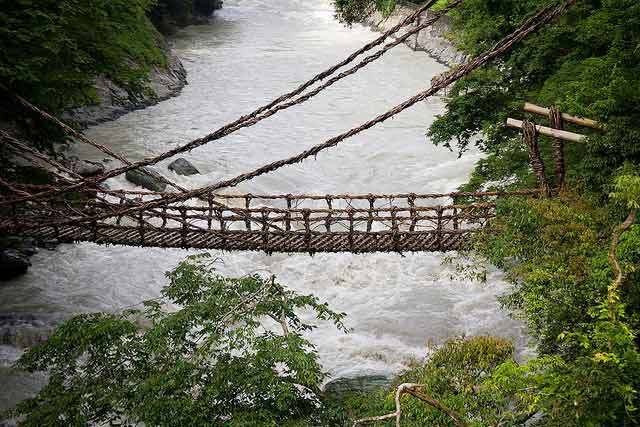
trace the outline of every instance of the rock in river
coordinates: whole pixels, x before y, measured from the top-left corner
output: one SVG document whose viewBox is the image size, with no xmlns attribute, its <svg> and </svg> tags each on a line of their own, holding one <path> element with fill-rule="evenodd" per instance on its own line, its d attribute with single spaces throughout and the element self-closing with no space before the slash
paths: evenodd
<svg viewBox="0 0 640 427">
<path fill-rule="evenodd" d="M 27 256 L 19 251 L 11 249 L 0 250 L 0 280 L 5 281 L 19 276 L 26 273 L 31 264 Z"/>
<path fill-rule="evenodd" d="M 146 168 L 138 168 L 126 172 L 126 179 L 131 182 L 147 189 L 147 190 L 160 192 L 166 190 L 167 184 L 159 174 L 153 170 L 145 167 Z"/>
<path fill-rule="evenodd" d="M 192 164 L 184 158 L 178 158 L 167 167 L 172 171 L 179 175 L 188 176 L 198 174 L 200 174 L 199 170 Z"/>
<path fill-rule="evenodd" d="M 324 389 L 324 393 L 329 397 L 336 399 L 342 399 L 347 395 L 354 394 L 367 393 L 379 389 L 386 389 L 390 387 L 392 383 L 391 378 L 381 375 L 365 375 L 360 377 L 350 378 L 339 378 L 328 383 Z"/>
<path fill-rule="evenodd" d="M 71 170 L 72 170 L 79 175 L 85 177 L 89 177 L 99 175 L 104 173 L 105 167 L 102 163 L 85 160 L 81 160 L 77 158 L 71 158 L 67 163 Z"/>
</svg>

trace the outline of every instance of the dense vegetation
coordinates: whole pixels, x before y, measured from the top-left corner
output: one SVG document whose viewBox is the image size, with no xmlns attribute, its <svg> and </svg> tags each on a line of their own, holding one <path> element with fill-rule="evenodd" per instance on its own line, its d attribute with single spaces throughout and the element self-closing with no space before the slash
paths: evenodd
<svg viewBox="0 0 640 427">
<path fill-rule="evenodd" d="M 220 0 L 41 0 L 0 1 L 0 82 L 11 90 L 52 113 L 58 114 L 71 107 L 89 104 L 96 101 L 94 84 L 97 76 L 104 76 L 126 90 L 133 98 L 148 93 L 147 79 L 150 68 L 166 66 L 164 40 L 152 23 L 171 22 L 188 23 L 187 18 L 195 14 L 210 14 L 213 9 L 220 6 Z M 4 97 L 0 107 L 0 121 L 24 123 L 20 109 Z M 34 123 L 26 123 L 25 129 L 30 131 Z"/>
<path fill-rule="evenodd" d="M 567 182 L 561 194 L 548 200 L 513 199 L 500 202 L 494 227 L 477 240 L 474 253 L 505 270 L 512 284 L 510 292 L 501 298 L 502 305 L 527 323 L 540 355 L 536 360 L 521 365 L 510 359 L 485 378 L 477 393 L 457 393 L 473 408 L 484 387 L 492 386 L 496 397 L 506 397 L 511 404 L 508 417 L 502 417 L 499 425 L 519 425 L 514 420 L 529 418 L 534 425 L 553 426 L 568 425 L 591 426 L 635 425 L 639 423 L 640 355 L 639 350 L 640 310 L 640 226 L 634 223 L 640 204 L 640 4 L 636 0 L 579 0 L 569 13 L 523 43 L 508 56 L 456 83 L 448 93 L 446 113 L 437 119 L 428 131 L 431 140 L 463 154 L 474 145 L 486 154 L 463 189 L 528 188 L 536 185 L 527 161 L 527 151 L 518 133 L 505 127 L 506 117 L 523 118 L 522 106 L 526 100 L 544 106 L 557 106 L 566 113 L 590 117 L 606 124 L 606 133 L 593 133 L 581 128 L 568 128 L 591 136 L 586 144 L 566 144 Z M 451 40 L 470 55 L 486 49 L 548 0 L 466 0 L 454 14 Z M 392 0 L 337 0 L 338 16 L 344 20 L 358 19 L 373 7 L 387 12 L 395 6 Z M 541 137 L 541 147 L 550 183 L 554 181 L 551 141 Z M 480 420 L 473 409 L 460 409 L 472 425 Z M 448 402 L 451 389 L 435 389 L 434 394 Z M 503 414 L 503 407 L 497 405 L 493 415 Z M 478 425 L 495 425 L 486 418 Z M 546 119 L 530 116 L 542 125 Z M 453 425 L 449 419 L 435 425 Z"/>
<path fill-rule="evenodd" d="M 311 425 L 320 414 L 319 388 L 325 376 L 320 367 L 314 347 L 302 334 L 314 327 L 299 317 L 298 312 L 313 313 L 319 320 L 333 322 L 341 331 L 343 314 L 333 312 L 313 296 L 302 296 L 285 289 L 272 278 L 253 275 L 236 278 L 224 277 L 214 270 L 215 261 L 207 256 L 193 256 L 167 274 L 170 283 L 162 290 L 162 298 L 145 302 L 142 309 L 128 309 L 121 312 L 80 315 L 62 324 L 46 342 L 24 355 L 19 364 L 28 371 L 48 371 L 50 377 L 47 386 L 34 398 L 21 403 L 13 415 L 21 417 L 23 426 L 145 425 L 152 426 L 256 426 Z"/>
</svg>

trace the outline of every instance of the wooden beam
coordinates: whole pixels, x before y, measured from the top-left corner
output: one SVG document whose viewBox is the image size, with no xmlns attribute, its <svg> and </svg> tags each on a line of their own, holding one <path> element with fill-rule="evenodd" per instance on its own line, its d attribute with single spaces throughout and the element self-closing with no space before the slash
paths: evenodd
<svg viewBox="0 0 640 427">
<path fill-rule="evenodd" d="M 572 123 L 577 125 L 582 126 L 601 131 L 605 131 L 604 126 L 596 121 L 589 119 L 573 116 L 568 114 L 562 113 L 562 117 L 563 121 Z M 548 117 L 550 117 L 550 109 L 526 102 L 524 106 L 524 111 Z"/>
<path fill-rule="evenodd" d="M 556 138 L 572 142 L 585 142 L 587 137 L 584 135 L 566 131 L 554 129 L 552 128 L 536 125 L 536 129 L 539 134 Z M 507 126 L 513 128 L 522 129 L 523 125 L 523 122 L 519 120 L 508 118 L 507 121 Z"/>
</svg>

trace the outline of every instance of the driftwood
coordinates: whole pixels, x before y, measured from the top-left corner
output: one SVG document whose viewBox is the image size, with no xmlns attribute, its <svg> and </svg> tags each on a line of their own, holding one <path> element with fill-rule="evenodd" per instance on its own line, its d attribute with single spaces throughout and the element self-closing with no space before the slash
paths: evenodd
<svg viewBox="0 0 640 427">
<path fill-rule="evenodd" d="M 468 424 L 463 420 L 462 416 L 435 399 L 424 392 L 425 385 L 405 383 L 398 386 L 395 396 L 395 401 L 396 411 L 389 414 L 364 418 L 354 421 L 353 427 L 367 423 L 371 423 L 393 419 L 396 419 L 396 427 L 400 427 L 402 414 L 401 401 L 401 397 L 406 394 L 410 395 L 424 402 L 449 416 L 457 427 L 468 427 Z"/>
</svg>

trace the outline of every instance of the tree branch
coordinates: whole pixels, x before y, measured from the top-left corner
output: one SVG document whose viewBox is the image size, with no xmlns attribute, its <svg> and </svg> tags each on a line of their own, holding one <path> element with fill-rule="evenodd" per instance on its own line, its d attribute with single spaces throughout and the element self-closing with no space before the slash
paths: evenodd
<svg viewBox="0 0 640 427">
<path fill-rule="evenodd" d="M 403 394 L 408 394 L 417 398 L 449 416 L 454 422 L 457 427 L 469 427 L 459 414 L 424 392 L 425 385 L 404 383 L 398 386 L 395 396 L 396 411 L 386 415 L 364 418 L 354 421 L 353 426 L 354 427 L 360 424 L 383 421 L 396 418 L 396 427 L 400 427 L 402 413 L 400 400 Z"/>
<path fill-rule="evenodd" d="M 626 220 L 615 228 L 612 236 L 612 240 L 608 258 L 615 275 L 616 276 L 613 282 L 608 286 L 608 303 L 611 310 L 612 308 L 611 315 L 615 318 L 616 316 L 613 306 L 619 301 L 619 290 L 623 283 L 625 278 L 625 275 L 617 258 L 617 251 L 621 235 L 625 232 L 635 223 L 637 218 L 635 210 L 628 215 Z"/>
</svg>

